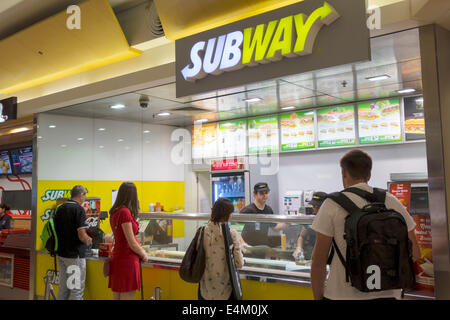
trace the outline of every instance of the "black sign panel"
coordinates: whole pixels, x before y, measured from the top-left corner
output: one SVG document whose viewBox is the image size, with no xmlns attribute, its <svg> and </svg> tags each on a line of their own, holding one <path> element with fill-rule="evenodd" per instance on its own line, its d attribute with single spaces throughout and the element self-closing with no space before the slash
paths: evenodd
<svg viewBox="0 0 450 320">
<path fill-rule="evenodd" d="M 366 24 L 366 8 L 364 0 L 330 0 L 324 1 L 306 0 L 301 2 L 191 36 L 176 41 L 176 75 L 177 97 L 179 97 L 252 83 L 350 63 L 370 60 L 370 34 Z"/>
<path fill-rule="evenodd" d="M 12 120 L 16 120 L 17 118 L 17 97 L 11 97 L 11 98 L 0 100 L 0 123 L 7 122 L 5 121 Z"/>
</svg>

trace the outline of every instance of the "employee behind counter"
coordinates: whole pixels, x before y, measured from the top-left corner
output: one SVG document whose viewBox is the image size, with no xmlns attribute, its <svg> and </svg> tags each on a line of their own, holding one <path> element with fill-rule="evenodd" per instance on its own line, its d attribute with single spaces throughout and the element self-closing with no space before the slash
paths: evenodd
<svg viewBox="0 0 450 320">
<path fill-rule="evenodd" d="M 241 234 L 241 241 L 243 249 L 243 253 L 250 257 L 261 258 L 265 258 L 271 251 L 269 247 L 279 247 L 281 243 L 280 235 L 276 233 L 286 227 L 286 224 L 280 223 L 250 222 L 252 223 L 246 223 Z M 257 183 L 254 187 L 254 202 L 244 208 L 239 212 L 242 214 L 260 214 L 269 215 L 274 213 L 271 207 L 266 204 L 269 197 L 270 191 L 269 187 L 267 183 Z"/>
</svg>

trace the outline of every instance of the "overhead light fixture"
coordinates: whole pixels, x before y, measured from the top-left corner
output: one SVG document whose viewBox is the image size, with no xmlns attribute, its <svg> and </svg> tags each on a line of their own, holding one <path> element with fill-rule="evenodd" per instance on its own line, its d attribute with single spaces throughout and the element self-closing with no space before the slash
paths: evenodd
<svg viewBox="0 0 450 320">
<path fill-rule="evenodd" d="M 98 131 L 105 131 L 107 129 L 105 128 L 99 128 Z"/>
<path fill-rule="evenodd" d="M 98 147 L 101 149 L 103 149 L 105 147 L 101 145 L 101 146 Z"/>
<path fill-rule="evenodd" d="M 366 79 L 370 81 L 380 81 L 385 80 L 390 78 L 390 76 L 386 74 L 383 74 L 385 75 L 381 75 L 372 77 L 367 77 Z"/>
<path fill-rule="evenodd" d="M 404 89 L 396 91 L 400 94 L 403 94 L 415 92 L 416 90 L 411 88 L 409 89 Z"/>
<path fill-rule="evenodd" d="M 67 146 L 68 145 L 63 145 L 65 144 L 61 145 L 62 148 L 66 148 Z"/>
<path fill-rule="evenodd" d="M 252 103 L 262 101 L 262 99 L 260 98 L 251 98 L 243 100 L 248 103 Z"/>
<path fill-rule="evenodd" d="M 150 130 L 144 130 L 143 133 L 146 134 L 150 133 Z"/>
<path fill-rule="evenodd" d="M 49 125 L 50 130 L 51 129 L 56 128 L 56 125 Z"/>
<path fill-rule="evenodd" d="M 44 138 L 41 136 L 36 137 L 39 139 L 40 139 Z"/>
<path fill-rule="evenodd" d="M 419 103 L 423 103 L 424 102 L 424 98 L 422 97 L 423 98 L 419 98 L 415 100 L 415 101 Z"/>
<path fill-rule="evenodd" d="M 78 141 L 83 141 L 85 139 L 83 138 L 77 138 Z"/>
<path fill-rule="evenodd" d="M 121 142 L 125 141 L 123 140 L 125 139 L 119 139 L 116 141 Z"/>
<path fill-rule="evenodd" d="M 30 130 L 29 128 L 23 127 L 21 128 L 19 128 L 11 130 L 10 134 L 11 133 L 15 133 L 24 132 Z"/>
<path fill-rule="evenodd" d="M 291 110 L 295 109 L 295 106 L 286 106 L 288 107 L 283 107 L 280 109 L 285 110 Z"/>
<path fill-rule="evenodd" d="M 172 114 L 168 112 L 161 112 L 163 113 L 158 113 L 157 116 L 169 116 Z"/>
<path fill-rule="evenodd" d="M 125 108 L 125 105 L 121 104 L 114 104 L 116 105 L 111 105 L 110 108 L 113 109 L 121 109 Z"/>
<path fill-rule="evenodd" d="M 195 120 L 195 123 L 201 123 L 206 122 L 209 120 L 205 118 L 204 118 L 202 119 Z"/>
</svg>

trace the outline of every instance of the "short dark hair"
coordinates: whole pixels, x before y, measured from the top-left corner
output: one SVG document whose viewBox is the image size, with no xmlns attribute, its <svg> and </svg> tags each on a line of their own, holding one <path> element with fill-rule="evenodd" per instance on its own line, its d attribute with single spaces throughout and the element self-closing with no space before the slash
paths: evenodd
<svg viewBox="0 0 450 320">
<path fill-rule="evenodd" d="M 82 194 L 86 194 L 87 192 L 87 191 L 83 186 L 79 185 L 76 186 L 75 185 L 71 191 L 71 197 L 74 198 Z"/>
<path fill-rule="evenodd" d="M 346 170 L 353 179 L 364 179 L 368 180 L 370 176 L 372 168 L 372 160 L 370 156 L 365 152 L 359 149 L 355 149 L 346 153 L 342 158 L 340 162 L 341 167 Z"/>
<path fill-rule="evenodd" d="M 224 222 L 228 221 L 229 217 L 234 211 L 234 206 L 232 202 L 229 199 L 225 198 L 219 198 L 214 204 L 212 209 L 211 216 L 211 221 L 216 223 L 220 222 Z"/>
</svg>

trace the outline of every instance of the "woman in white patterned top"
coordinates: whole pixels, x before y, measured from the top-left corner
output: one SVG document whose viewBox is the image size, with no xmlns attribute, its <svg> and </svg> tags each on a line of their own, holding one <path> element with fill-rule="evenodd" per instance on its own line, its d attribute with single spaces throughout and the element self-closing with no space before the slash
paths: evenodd
<svg viewBox="0 0 450 320">
<path fill-rule="evenodd" d="M 221 227 L 221 223 L 230 221 L 234 210 L 234 206 L 230 200 L 223 198 L 219 198 L 215 203 L 212 209 L 211 219 L 205 228 L 203 241 L 206 257 L 206 261 L 205 270 L 199 285 L 198 296 L 199 300 L 230 300 L 232 297 L 232 287 L 229 274 L 229 271 L 226 259 L 224 239 Z M 236 230 L 230 228 L 232 240 L 234 245 L 233 255 L 235 262 L 236 268 L 242 268 L 244 262 L 239 239 L 239 235 Z"/>
</svg>

